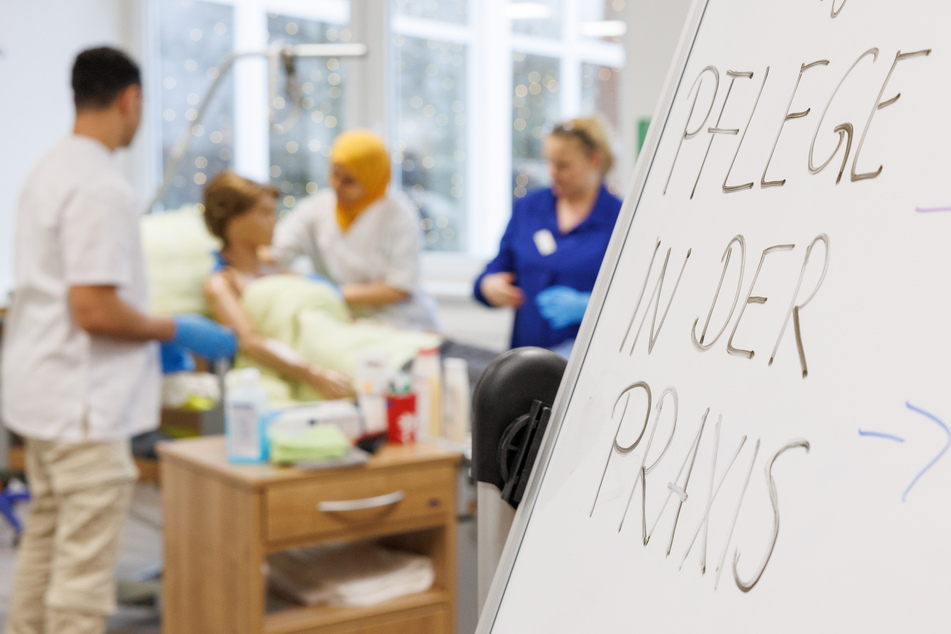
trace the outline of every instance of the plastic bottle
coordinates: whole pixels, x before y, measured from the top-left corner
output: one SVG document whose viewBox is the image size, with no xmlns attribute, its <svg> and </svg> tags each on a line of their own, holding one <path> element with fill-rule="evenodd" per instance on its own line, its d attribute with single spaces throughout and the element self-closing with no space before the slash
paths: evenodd
<svg viewBox="0 0 951 634">
<path fill-rule="evenodd" d="M 470 422 L 471 396 L 468 374 L 467 362 L 463 359 L 455 358 L 445 358 L 444 363 L 445 378 L 446 422 L 446 437 L 451 441 L 458 443 L 468 443 L 468 436 L 471 427 Z"/>
<path fill-rule="evenodd" d="M 357 373 L 358 395 L 358 404 L 363 422 L 365 434 L 373 434 L 386 431 L 387 423 L 386 394 L 391 374 L 388 355 L 377 351 L 367 351 L 361 357 Z"/>
<path fill-rule="evenodd" d="M 416 402 L 418 422 L 418 429 L 432 438 L 439 438 L 442 434 L 442 411 L 441 400 L 442 390 L 440 357 L 438 348 L 427 348 L 419 351 L 412 368 L 412 380 L 413 390 L 416 394 Z"/>
<path fill-rule="evenodd" d="M 226 378 L 226 391 L 224 403 L 224 411 L 227 459 L 233 463 L 258 463 L 267 460 L 266 426 L 269 417 L 268 398 L 260 383 L 260 372 L 255 368 L 245 368 L 229 372 Z"/>
</svg>

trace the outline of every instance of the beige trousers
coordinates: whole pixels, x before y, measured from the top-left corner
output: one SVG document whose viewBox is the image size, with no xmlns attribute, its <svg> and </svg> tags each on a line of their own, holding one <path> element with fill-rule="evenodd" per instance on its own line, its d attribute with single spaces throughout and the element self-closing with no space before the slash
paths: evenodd
<svg viewBox="0 0 951 634">
<path fill-rule="evenodd" d="M 16 561 L 6 634 L 98 634 L 105 631 L 106 617 L 116 610 L 115 571 L 124 519 L 128 510 L 137 473 L 128 441 L 68 443 L 25 439 L 26 471 L 32 499 L 28 511 Z"/>
</svg>

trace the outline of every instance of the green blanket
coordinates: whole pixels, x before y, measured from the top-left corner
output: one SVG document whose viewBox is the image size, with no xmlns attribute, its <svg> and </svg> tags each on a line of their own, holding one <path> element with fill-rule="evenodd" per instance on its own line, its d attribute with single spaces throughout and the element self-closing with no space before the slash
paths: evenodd
<svg viewBox="0 0 951 634">
<path fill-rule="evenodd" d="M 346 306 L 334 286 L 291 275 L 270 275 L 251 282 L 243 292 L 242 305 L 259 333 L 287 344 L 313 363 L 342 372 L 355 380 L 361 357 L 368 352 L 379 352 L 388 356 L 392 369 L 400 368 L 413 358 L 420 349 L 437 346 L 442 342 L 438 334 L 396 329 L 376 322 L 352 321 Z M 239 357 L 237 366 L 257 366 L 262 372 L 262 383 L 274 406 L 296 401 L 320 400 L 321 396 L 309 386 L 284 380 L 276 373 L 261 367 L 245 357 Z"/>
</svg>

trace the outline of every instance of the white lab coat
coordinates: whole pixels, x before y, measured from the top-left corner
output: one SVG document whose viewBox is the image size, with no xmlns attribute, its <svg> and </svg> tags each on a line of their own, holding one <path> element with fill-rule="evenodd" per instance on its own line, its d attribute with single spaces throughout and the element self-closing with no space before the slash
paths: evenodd
<svg viewBox="0 0 951 634">
<path fill-rule="evenodd" d="M 62 140 L 44 156 L 28 178 L 22 191 L 17 216 L 15 265 L 16 283 L 12 304 L 5 324 L 2 370 L 3 421 L 9 429 L 30 438 L 67 442 L 120 440 L 156 428 L 159 414 L 160 370 L 157 344 L 127 341 L 91 335 L 77 326 L 67 298 L 70 286 L 99 285 L 116 286 L 118 297 L 143 312 L 148 311 L 148 290 L 138 228 L 142 207 L 114 164 L 108 148 L 92 138 L 73 135 Z"/>
<path fill-rule="evenodd" d="M 435 300 L 421 289 L 420 278 L 421 232 L 417 213 L 403 196 L 386 195 L 365 208 L 347 230 L 343 232 L 336 219 L 336 198 L 333 190 L 328 188 L 302 201 L 276 226 L 272 252 L 278 263 L 287 267 L 299 256 L 308 256 L 315 271 L 339 285 L 382 282 L 411 294 L 407 300 L 371 309 L 362 307 L 354 311 L 357 316 L 372 316 L 397 327 L 419 329 L 437 329 Z"/>
</svg>

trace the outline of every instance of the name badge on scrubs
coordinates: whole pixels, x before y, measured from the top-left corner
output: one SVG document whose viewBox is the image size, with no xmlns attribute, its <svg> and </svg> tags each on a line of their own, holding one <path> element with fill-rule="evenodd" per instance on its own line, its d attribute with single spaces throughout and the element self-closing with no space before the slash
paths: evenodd
<svg viewBox="0 0 951 634">
<path fill-rule="evenodd" d="M 539 253 L 543 256 L 547 256 L 555 252 L 557 248 L 556 242 L 551 232 L 547 229 L 543 229 L 534 233 L 533 238 L 534 242 Z"/>
</svg>

